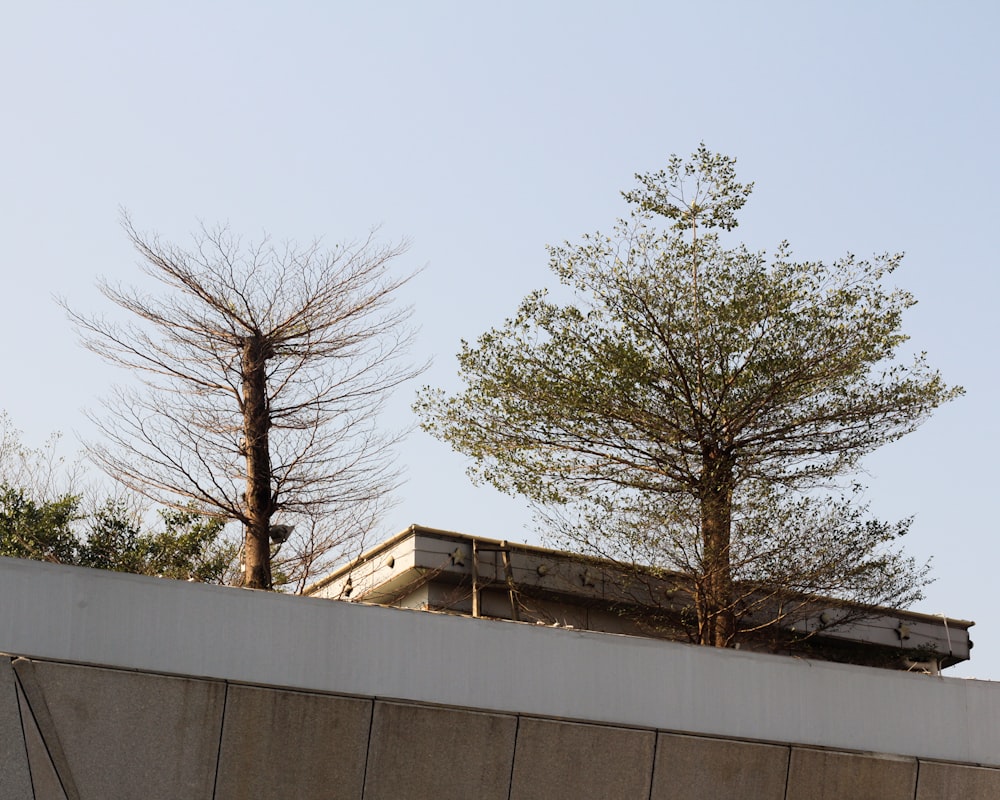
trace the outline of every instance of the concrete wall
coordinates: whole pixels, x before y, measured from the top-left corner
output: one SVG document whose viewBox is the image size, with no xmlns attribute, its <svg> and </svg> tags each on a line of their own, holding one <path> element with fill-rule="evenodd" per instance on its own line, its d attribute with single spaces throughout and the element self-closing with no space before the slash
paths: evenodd
<svg viewBox="0 0 1000 800">
<path fill-rule="evenodd" d="M 449 798 L 744 798 L 766 800 L 1000 798 L 1000 684 L 928 677 L 632 638 L 309 599 L 0 559 L 0 652 L 24 658 L 0 658 L 0 798 L 110 799 L 119 798 Z"/>
<path fill-rule="evenodd" d="M 560 800 L 712 800 L 735 797 L 754 800 L 993 800 L 1000 795 L 1000 770 L 916 759 L 687 735 L 677 733 L 391 701 L 295 691 L 34 660 L 0 658 L 0 796 L 7 800 L 108 800 L 139 797 L 143 800 L 334 798 L 338 800 Z"/>
</svg>

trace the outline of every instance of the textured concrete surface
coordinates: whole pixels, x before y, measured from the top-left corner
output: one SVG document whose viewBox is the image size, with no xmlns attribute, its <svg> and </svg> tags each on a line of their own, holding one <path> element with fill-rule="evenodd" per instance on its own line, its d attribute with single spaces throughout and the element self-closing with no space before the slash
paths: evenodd
<svg viewBox="0 0 1000 800">
<path fill-rule="evenodd" d="M 715 800 L 719 798 L 740 797 L 756 800 L 784 800 L 790 751 L 789 747 L 710 738 L 660 733 L 657 738 L 656 757 L 651 800 Z"/>
<path fill-rule="evenodd" d="M 67 794 L 63 791 L 60 781 L 30 709 L 25 698 L 19 689 L 18 695 L 21 708 L 25 739 L 31 776 L 31 786 L 34 790 L 33 798 L 45 798 L 49 800 L 67 800 Z M 25 797 L 32 798 L 30 791 Z M 77 800 L 78 794 L 73 799 Z"/>
<path fill-rule="evenodd" d="M 789 770 L 786 800 L 912 800 L 916 788 L 917 762 L 912 759 L 796 748 L 792 748 Z"/>
<path fill-rule="evenodd" d="M 0 558 L 0 651 L 28 657 L 0 660 L 0 800 L 26 800 L 25 761 L 38 798 L 49 800 L 154 800 L 227 797 L 348 796 L 362 785 L 365 800 L 525 800 L 532 797 L 668 798 L 729 797 L 771 800 L 787 756 L 787 800 L 998 800 L 1000 767 L 1000 684 L 909 675 L 616 636 L 304 599 Z"/>
<path fill-rule="evenodd" d="M 603 726 L 527 718 L 522 718 L 519 723 L 510 798 L 514 800 L 579 800 L 583 798 L 614 798 L 618 800 L 648 800 L 655 745 L 655 732 Z"/>
<path fill-rule="evenodd" d="M 156 800 L 185 797 L 211 797 L 215 777 L 225 690 L 224 683 L 161 676 L 21 659 L 14 664 L 43 739 L 71 800 L 75 800 L 66 781 L 73 781 L 81 799 L 131 797 Z M 50 719 L 39 715 L 43 704 Z M 127 781 L 128 792 L 123 794 L 123 780 Z"/>
<path fill-rule="evenodd" d="M 996 800 L 1000 795 L 1000 770 L 968 765 L 746 741 L 365 698 L 358 698 L 20 659 L 12 664 L 0 656 L 0 746 L 10 757 L 0 761 L 0 800 L 151 800 L 207 798 L 234 800 L 300 797 L 363 800 L 554 800 L 586 798 L 625 800 L 701 800 L 736 797 L 752 800 Z"/>
<path fill-rule="evenodd" d="M 932 760 L 1000 766 L 1000 683 L 942 678 L 622 636 L 392 609 L 0 558 L 0 652 L 44 658 L 295 689 L 483 709 L 502 714 L 517 713 L 732 738 L 788 742 L 833 749 L 896 753 Z"/>
<path fill-rule="evenodd" d="M 517 719 L 513 716 L 382 702 L 375 703 L 364 795 L 365 800 L 421 800 L 425 798 L 437 800 L 507 800 L 514 749 Z"/>
<path fill-rule="evenodd" d="M 324 798 L 330 800 L 355 800 L 361 796 L 373 703 L 367 700 L 230 685 L 226 699 L 215 800 L 242 800 L 246 798 Z"/>
<path fill-rule="evenodd" d="M 23 733 L 15 678 L 10 659 L 0 655 L 0 798 L 31 798 L 31 784 L 25 740 Z"/>
<path fill-rule="evenodd" d="M 919 766 L 919 776 L 916 800 L 987 800 L 1000 798 L 1000 770 L 979 768 L 969 766 L 922 761 Z"/>
</svg>

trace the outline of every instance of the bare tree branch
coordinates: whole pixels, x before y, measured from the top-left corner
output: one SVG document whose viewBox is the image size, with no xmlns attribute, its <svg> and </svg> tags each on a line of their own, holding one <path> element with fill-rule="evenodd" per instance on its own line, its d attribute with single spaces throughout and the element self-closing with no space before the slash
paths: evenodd
<svg viewBox="0 0 1000 800">
<path fill-rule="evenodd" d="M 61 301 L 86 347 L 110 362 L 133 372 L 145 388 L 117 390 L 104 404 L 104 413 L 92 416 L 104 439 L 89 446 L 91 456 L 111 477 L 161 503 L 184 509 L 192 502 L 207 512 L 244 524 L 245 586 L 272 587 L 270 528 L 275 516 L 296 523 L 297 537 L 281 546 L 282 581 L 296 587 L 330 558 L 365 536 L 399 480 L 391 450 L 400 435 L 380 431 L 376 418 L 389 391 L 423 371 L 404 362 L 411 339 L 410 309 L 394 305 L 394 297 L 412 276 L 393 277 L 390 264 L 406 251 L 406 244 L 381 245 L 374 236 L 325 250 L 316 242 L 304 247 L 264 240 L 247 245 L 226 228 L 202 229 L 188 250 L 139 232 L 126 215 L 122 226 L 142 259 L 142 270 L 164 287 L 162 296 L 101 281 L 102 294 L 132 319 L 123 322 L 77 312 Z"/>
</svg>

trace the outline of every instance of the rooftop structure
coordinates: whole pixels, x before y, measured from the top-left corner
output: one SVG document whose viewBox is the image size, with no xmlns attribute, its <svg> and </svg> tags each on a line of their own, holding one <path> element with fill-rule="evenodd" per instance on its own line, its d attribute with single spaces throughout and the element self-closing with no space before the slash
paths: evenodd
<svg viewBox="0 0 1000 800">
<path fill-rule="evenodd" d="M 627 569 L 615 562 L 546 548 L 489 539 L 413 525 L 307 588 L 306 594 L 317 597 L 577 629 L 674 640 L 685 638 L 674 620 L 691 603 L 678 588 L 675 573 Z M 825 660 L 937 674 L 940 670 L 969 659 L 972 645 L 968 631 L 974 622 L 893 609 L 869 609 L 820 598 L 809 598 L 803 612 L 789 617 L 771 637 L 745 640 L 740 646 L 751 650 L 792 653 Z"/>
</svg>

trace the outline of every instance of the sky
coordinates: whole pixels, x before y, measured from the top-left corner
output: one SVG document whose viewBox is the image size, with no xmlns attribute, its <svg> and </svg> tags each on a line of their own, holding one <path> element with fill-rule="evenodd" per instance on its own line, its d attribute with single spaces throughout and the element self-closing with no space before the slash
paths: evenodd
<svg viewBox="0 0 1000 800">
<path fill-rule="evenodd" d="M 920 352 L 967 396 L 939 410 L 920 430 L 865 460 L 872 510 L 886 518 L 915 517 L 906 550 L 919 560 L 933 559 L 934 582 L 917 611 L 975 621 L 973 660 L 947 674 L 1000 681 L 1000 620 L 993 592 L 1000 552 L 993 506 L 998 444 L 995 299 L 1000 288 L 993 240 L 1000 178 L 1000 53 L 994 44 L 1000 10 L 994 3 L 866 2 L 512 2 L 488 5 L 464 2 L 60 2 L 10 3 L 0 33 L 0 262 L 6 288 L 0 295 L 1 408 L 31 446 L 60 431 L 70 451 L 93 432 L 85 415 L 114 384 L 129 380 L 80 347 L 54 293 L 85 313 L 106 311 L 96 279 L 139 283 L 138 261 L 118 223 L 123 208 L 141 229 L 184 244 L 200 222 L 229 224 L 239 234 L 335 244 L 363 236 L 376 225 L 384 241 L 410 240 L 398 272 L 420 271 L 399 295 L 419 329 L 412 360 L 433 362 L 424 375 L 392 396 L 383 423 L 392 430 L 414 425 L 411 404 L 419 384 L 459 390 L 455 357 L 459 344 L 502 322 L 531 290 L 554 285 L 544 247 L 610 228 L 627 210 L 619 191 L 633 187 L 633 174 L 662 168 L 671 154 L 689 155 L 700 143 L 737 158 L 738 179 L 756 184 L 737 233 L 751 248 L 772 250 L 786 238 L 802 261 L 906 251 L 894 281 L 920 300 L 904 321 L 911 351 Z M 540 543 L 526 502 L 468 482 L 465 458 L 416 429 L 397 452 L 407 480 L 384 524 L 386 536 L 414 523 L 488 537 Z"/>
</svg>

